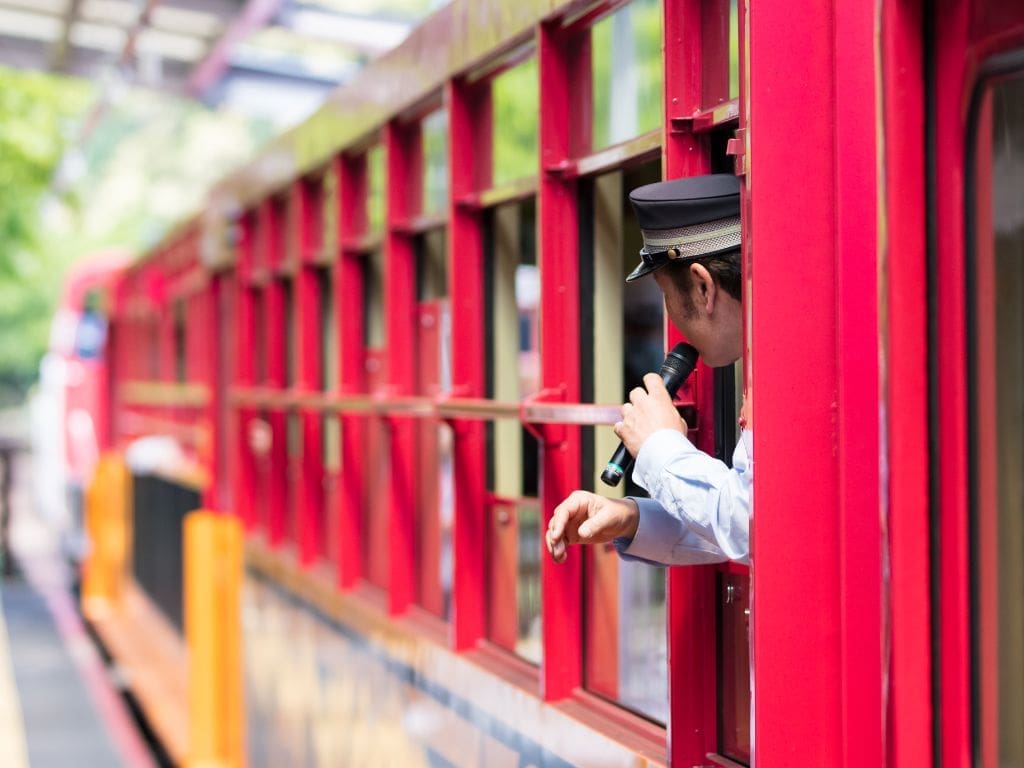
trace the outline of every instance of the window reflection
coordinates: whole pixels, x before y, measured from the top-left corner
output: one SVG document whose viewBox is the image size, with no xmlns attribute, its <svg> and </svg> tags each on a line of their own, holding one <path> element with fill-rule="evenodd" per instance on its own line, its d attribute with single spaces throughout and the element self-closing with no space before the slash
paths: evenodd
<svg viewBox="0 0 1024 768">
<path fill-rule="evenodd" d="M 979 109 L 975 201 L 975 310 L 973 350 L 976 356 L 973 389 L 975 442 L 973 476 L 973 599 L 977 764 L 984 766 L 1024 766 L 1024 605 L 1024 439 L 1020 430 L 1024 419 L 1024 346 L 1020 343 L 1024 335 L 1024 79 L 1018 78 L 993 85 Z"/>
<path fill-rule="evenodd" d="M 534 176 L 538 173 L 538 138 L 539 86 L 537 60 L 533 57 L 494 78 L 492 82 L 493 124 L 493 162 L 492 185 L 499 186 L 524 178 Z"/>
<path fill-rule="evenodd" d="M 592 363 L 584 366 L 583 399 L 605 404 L 624 403 L 630 389 L 641 384 L 643 374 L 659 368 L 665 353 L 663 303 L 657 284 L 651 279 L 625 284 L 625 277 L 637 262 L 642 239 L 627 199 L 629 189 L 660 179 L 660 168 L 655 162 L 629 171 L 618 171 L 599 177 L 585 188 L 582 208 L 591 212 L 593 231 L 592 249 L 580 257 L 593 265 L 581 264 L 581 298 L 592 303 L 592 335 L 582 343 L 592 350 Z M 666 616 L 666 570 L 642 563 L 622 561 L 611 547 L 596 547 L 586 550 L 585 687 L 657 721 L 668 721 L 668 687 Z M 596 479 L 618 441 L 610 427 L 597 427 L 583 430 L 586 469 L 583 486 L 607 496 L 647 494 L 629 480 L 613 490 Z"/>
<path fill-rule="evenodd" d="M 595 24 L 591 32 L 592 101 L 592 149 L 597 150 L 635 137 L 660 126 L 662 117 L 662 0 L 635 0 L 624 7 Z"/>
<path fill-rule="evenodd" d="M 446 109 L 440 109 L 432 113 L 422 120 L 422 128 L 424 164 L 423 179 L 423 214 L 441 213 L 446 210 L 448 194 L 448 117 Z"/>
<path fill-rule="evenodd" d="M 489 452 L 488 485 L 493 502 L 491 518 L 489 638 L 494 642 L 537 664 L 541 655 L 539 503 L 538 496 L 539 444 L 518 419 L 498 419 L 488 425 Z M 489 310 L 487 341 L 487 396 L 502 402 L 517 402 L 539 389 L 539 314 L 540 284 L 536 261 L 535 238 L 536 219 L 535 204 L 533 200 L 505 205 L 491 211 L 487 228 L 489 256 L 485 276 Z"/>
</svg>

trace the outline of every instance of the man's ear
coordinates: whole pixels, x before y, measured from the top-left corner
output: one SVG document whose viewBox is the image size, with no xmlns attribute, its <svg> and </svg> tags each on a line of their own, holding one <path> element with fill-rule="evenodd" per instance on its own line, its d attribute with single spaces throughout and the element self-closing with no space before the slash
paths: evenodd
<svg viewBox="0 0 1024 768">
<path fill-rule="evenodd" d="M 704 309 L 705 313 L 709 314 L 713 312 L 717 298 L 717 286 L 711 274 L 703 264 L 693 263 L 689 266 L 691 281 L 691 288 L 695 302 Z"/>
</svg>

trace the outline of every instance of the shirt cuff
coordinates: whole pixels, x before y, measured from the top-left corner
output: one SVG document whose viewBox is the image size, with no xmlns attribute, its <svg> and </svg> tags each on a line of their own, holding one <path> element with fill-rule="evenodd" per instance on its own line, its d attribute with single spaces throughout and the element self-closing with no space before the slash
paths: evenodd
<svg viewBox="0 0 1024 768">
<path fill-rule="evenodd" d="M 638 453 L 633 471 L 633 481 L 650 493 L 654 493 L 657 479 L 668 461 L 688 453 L 700 453 L 685 435 L 675 429 L 662 429 L 651 434 L 643 443 Z"/>
<path fill-rule="evenodd" d="M 678 535 L 678 522 L 668 514 L 660 504 L 651 499 L 629 497 L 639 508 L 638 528 L 633 538 L 623 537 L 615 539 L 613 543 L 619 555 L 625 560 L 637 560 L 662 565 L 668 562 L 673 543 Z"/>
</svg>

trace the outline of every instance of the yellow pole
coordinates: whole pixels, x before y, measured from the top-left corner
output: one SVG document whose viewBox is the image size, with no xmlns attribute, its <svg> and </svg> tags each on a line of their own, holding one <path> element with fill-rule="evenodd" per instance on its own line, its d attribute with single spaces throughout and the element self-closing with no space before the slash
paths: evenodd
<svg viewBox="0 0 1024 768">
<path fill-rule="evenodd" d="M 199 509 L 186 516 L 184 525 L 185 565 L 185 631 L 189 657 L 189 699 L 190 745 L 187 765 L 191 768 L 241 768 L 244 764 L 240 597 L 242 578 L 243 537 L 241 525 L 236 518 Z"/>
<path fill-rule="evenodd" d="M 120 596 L 128 560 L 130 529 L 130 476 L 122 457 L 115 453 L 107 453 L 100 458 L 92 479 L 86 490 L 84 502 L 84 523 L 89 542 L 89 549 L 83 565 L 82 596 L 83 611 L 87 616 L 94 617 L 110 611 Z"/>
</svg>

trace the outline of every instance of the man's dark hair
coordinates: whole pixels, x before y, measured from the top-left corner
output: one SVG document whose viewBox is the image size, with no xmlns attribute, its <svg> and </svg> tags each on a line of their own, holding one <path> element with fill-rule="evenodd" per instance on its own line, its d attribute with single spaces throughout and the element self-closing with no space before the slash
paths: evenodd
<svg viewBox="0 0 1024 768">
<path fill-rule="evenodd" d="M 683 298 L 687 311 L 691 313 L 695 310 L 690 297 L 691 279 L 689 266 L 694 263 L 701 264 L 706 268 L 720 288 L 738 301 L 742 301 L 741 249 L 737 248 L 722 253 L 690 260 L 669 262 L 664 268 Z"/>
</svg>

